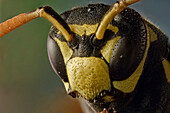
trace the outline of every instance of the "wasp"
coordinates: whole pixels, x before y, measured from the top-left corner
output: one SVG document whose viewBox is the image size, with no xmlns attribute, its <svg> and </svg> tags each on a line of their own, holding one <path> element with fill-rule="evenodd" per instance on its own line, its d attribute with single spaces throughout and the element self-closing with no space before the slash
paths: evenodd
<svg viewBox="0 0 170 113">
<path fill-rule="evenodd" d="M 91 112 L 114 113 L 169 113 L 170 111 L 170 45 L 168 45 L 168 38 L 160 29 L 140 15 L 140 14 L 133 9 L 126 7 L 141 0 L 121 0 L 112 5 L 98 4 L 90 4 L 86 7 L 79 7 L 65 12 L 60 15 L 54 11 L 51 7 L 47 6 L 39 8 L 33 12 L 21 14 L 5 22 L 0 24 L 0 36 L 3 36 L 12 30 L 37 17 L 43 17 L 50 21 L 53 25 L 50 30 L 48 37 L 47 46 L 48 54 L 50 62 L 54 70 L 64 83 L 67 93 L 74 98 L 79 98 L 86 109 L 86 112 L 91 113 Z"/>
</svg>

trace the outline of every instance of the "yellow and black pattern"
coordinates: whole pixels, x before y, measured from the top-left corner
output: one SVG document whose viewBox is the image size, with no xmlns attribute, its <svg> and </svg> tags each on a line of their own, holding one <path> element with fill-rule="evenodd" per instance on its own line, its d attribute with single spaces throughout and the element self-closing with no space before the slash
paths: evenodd
<svg viewBox="0 0 170 113">
<path fill-rule="evenodd" d="M 94 111 L 99 112 L 105 108 L 108 109 L 114 109 L 119 113 L 142 113 L 169 112 L 170 86 L 170 48 L 168 45 L 168 38 L 162 31 L 146 20 L 137 12 L 133 9 L 127 8 L 117 15 L 108 26 L 104 34 L 104 38 L 100 40 L 96 39 L 95 34 L 102 19 L 112 6 L 101 4 L 90 4 L 89 6 L 77 8 L 62 13 L 59 22 L 63 30 L 58 29 L 53 26 L 50 31 L 48 39 L 48 53 L 51 64 L 56 73 L 60 76 L 66 88 L 67 93 L 73 97 L 80 97 L 86 101 Z M 68 31 L 69 36 L 72 35 L 72 40 L 67 40 L 61 31 Z M 65 20 L 64 24 L 61 23 Z"/>
</svg>

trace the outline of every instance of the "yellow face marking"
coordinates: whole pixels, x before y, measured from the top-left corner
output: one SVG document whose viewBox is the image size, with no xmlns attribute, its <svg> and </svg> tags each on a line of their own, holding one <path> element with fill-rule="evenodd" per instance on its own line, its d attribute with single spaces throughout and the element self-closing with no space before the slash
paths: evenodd
<svg viewBox="0 0 170 113">
<path fill-rule="evenodd" d="M 66 82 L 63 81 L 66 91 L 68 92 L 69 88 L 69 84 L 70 83 Z"/>
<path fill-rule="evenodd" d="M 70 24 L 69 26 L 72 32 L 75 32 L 73 33 L 80 35 L 78 36 L 83 36 L 84 35 L 88 36 L 95 33 L 98 26 L 98 23 L 94 25 L 82 24 L 84 25 Z M 118 27 L 114 26 L 113 27 L 110 23 L 107 28 L 108 29 L 115 33 L 116 35 L 119 30 Z M 60 31 L 56 34 L 60 34 L 61 32 Z"/>
<path fill-rule="evenodd" d="M 120 36 L 117 37 L 108 41 L 107 42 L 105 46 L 101 49 L 101 53 L 104 58 L 105 58 L 108 63 L 110 62 L 111 55 L 114 47 L 117 42 L 120 38 Z"/>
<path fill-rule="evenodd" d="M 68 61 L 66 67 L 68 77 L 71 89 L 73 90 L 71 91 L 76 91 L 80 93 L 84 98 L 88 100 L 93 99 L 103 90 L 109 90 L 111 87 L 109 74 L 109 70 L 107 65 L 102 59 L 94 57 L 75 57 Z"/>
<path fill-rule="evenodd" d="M 113 86 L 117 89 L 125 93 L 129 93 L 133 91 L 134 90 L 139 79 L 142 73 L 144 64 L 147 56 L 148 51 L 150 44 L 150 33 L 151 32 L 147 32 L 147 42 L 146 49 L 142 60 L 137 68 L 131 76 L 125 80 L 119 81 L 113 81 Z M 148 28 L 146 24 L 147 31 L 148 31 Z"/>
<path fill-rule="evenodd" d="M 114 26 L 110 24 L 109 24 L 107 28 L 108 29 L 115 33 L 116 34 L 117 34 L 119 30 L 118 27 Z"/>
<path fill-rule="evenodd" d="M 69 59 L 70 59 L 73 53 L 73 50 L 69 48 L 68 44 L 67 43 L 63 41 L 63 42 L 58 39 L 59 38 L 54 38 L 54 39 L 57 43 L 60 49 L 64 59 L 65 64 Z"/>
<path fill-rule="evenodd" d="M 168 82 L 170 83 L 170 62 L 165 59 L 162 61 L 162 62 L 166 76 Z"/>
<path fill-rule="evenodd" d="M 87 36 L 91 35 L 91 34 L 95 33 L 96 29 L 98 25 L 99 24 L 91 25 L 86 24 L 80 25 L 73 24 L 69 25 L 69 26 L 72 32 L 75 32 L 73 33 L 80 35 L 78 36 L 83 36 L 85 34 Z"/>
</svg>

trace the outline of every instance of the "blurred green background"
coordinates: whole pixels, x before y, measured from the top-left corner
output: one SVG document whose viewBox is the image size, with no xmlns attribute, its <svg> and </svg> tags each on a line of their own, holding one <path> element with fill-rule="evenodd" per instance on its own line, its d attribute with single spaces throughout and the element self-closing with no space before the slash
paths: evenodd
<svg viewBox="0 0 170 113">
<path fill-rule="evenodd" d="M 54 72 L 49 63 L 47 53 L 46 46 L 46 42 L 48 34 L 51 24 L 43 18 L 38 18 L 13 31 L 0 39 L 0 113 L 80 113 L 82 112 L 78 103 L 76 99 L 73 99 L 69 96 L 67 96 L 63 85 L 60 79 Z M 113 4 L 116 0 L 0 0 L 0 23 L 14 16 L 24 12 L 28 12 L 37 8 L 38 7 L 48 5 L 52 7 L 59 13 L 70 9 L 73 7 L 84 6 L 90 3 L 100 3 Z M 157 25 L 170 37 L 170 20 L 170 12 L 169 14 L 170 6 L 170 0 L 144 0 L 141 2 L 131 6 L 147 18 Z"/>
</svg>

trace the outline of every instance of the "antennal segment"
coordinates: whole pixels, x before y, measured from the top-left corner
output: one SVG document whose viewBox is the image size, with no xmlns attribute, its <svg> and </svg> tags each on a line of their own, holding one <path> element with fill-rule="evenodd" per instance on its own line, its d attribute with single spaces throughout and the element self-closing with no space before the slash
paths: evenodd
<svg viewBox="0 0 170 113">
<path fill-rule="evenodd" d="M 103 39 L 104 34 L 108 25 L 113 19 L 117 14 L 118 14 L 129 5 L 133 4 L 141 0 L 120 0 L 122 1 L 117 1 L 110 9 L 105 15 L 99 25 L 95 35 L 97 36 L 95 37 L 99 40 Z"/>
<path fill-rule="evenodd" d="M 0 24 L 0 37 L 1 37 L 13 30 L 34 19 L 38 17 L 43 17 L 45 18 L 53 24 L 62 34 L 66 40 L 67 41 L 71 41 L 73 37 L 73 34 L 66 22 L 61 18 L 59 14 L 54 11 L 51 7 L 47 6 L 39 8 L 38 9 L 32 12 L 28 13 L 24 13 L 14 17 Z"/>
<path fill-rule="evenodd" d="M 13 30 L 32 20 L 40 16 L 39 13 L 40 9 L 38 9 L 34 11 L 29 13 L 23 13 L 16 16 L 0 24 L 0 37 L 1 37 Z"/>
<path fill-rule="evenodd" d="M 41 8 L 40 12 L 40 16 L 45 18 L 53 24 L 62 34 L 67 41 L 71 41 L 73 37 L 73 34 L 68 25 L 60 16 L 60 15 L 55 12 L 51 7 L 47 6 L 46 6 L 42 8 Z"/>
</svg>

